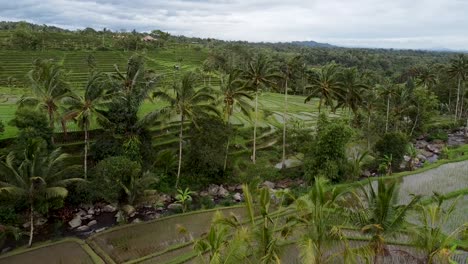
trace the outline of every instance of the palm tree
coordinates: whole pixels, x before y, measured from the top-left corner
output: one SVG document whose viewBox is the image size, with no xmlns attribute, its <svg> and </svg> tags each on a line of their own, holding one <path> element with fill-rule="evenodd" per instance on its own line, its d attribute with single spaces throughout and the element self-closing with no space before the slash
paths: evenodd
<svg viewBox="0 0 468 264">
<path fill-rule="evenodd" d="M 258 117 L 258 95 L 262 89 L 275 84 L 275 79 L 279 76 L 274 71 L 269 60 L 262 53 L 254 59 L 249 62 L 247 68 L 244 73 L 244 77 L 246 80 L 246 86 L 253 90 L 255 94 L 255 109 L 253 141 L 253 149 L 252 160 L 255 165 L 256 159 L 256 133 Z"/>
<path fill-rule="evenodd" d="M 199 78 L 194 72 L 188 72 L 183 75 L 181 82 L 173 87 L 173 93 L 170 92 L 160 91 L 153 93 L 153 97 L 157 97 L 168 102 L 170 105 L 161 110 L 161 112 L 176 114 L 180 116 L 179 147 L 179 158 L 176 182 L 176 189 L 178 186 L 181 171 L 183 140 L 183 129 L 185 121 L 188 120 L 194 121 L 201 116 L 209 113 L 213 113 L 219 115 L 219 112 L 216 107 L 209 102 L 213 102 L 215 98 L 208 88 L 202 88 L 197 90 L 195 87 Z"/>
<path fill-rule="evenodd" d="M 68 110 L 64 115 L 64 119 L 67 120 L 73 119 L 77 122 L 79 126 L 84 132 L 84 178 L 87 179 L 87 160 L 89 144 L 89 128 L 94 117 L 103 120 L 107 119 L 102 114 L 102 112 L 107 105 L 112 95 L 110 94 L 105 94 L 106 92 L 104 88 L 105 84 L 104 80 L 106 76 L 100 73 L 92 72 L 84 89 L 84 96 L 75 95 L 65 100 L 66 105 L 68 105 Z"/>
<path fill-rule="evenodd" d="M 413 196 L 409 203 L 402 205 L 398 204 L 398 190 L 396 180 L 386 183 L 383 179 L 379 179 L 377 183 L 377 191 L 370 181 L 368 186 L 361 186 L 361 195 L 357 194 L 354 195 L 358 202 L 358 206 L 350 210 L 350 218 L 354 225 L 360 228 L 362 233 L 371 236 L 369 245 L 372 249 L 374 253 L 374 263 L 380 263 L 380 256 L 389 254 L 385 241 L 388 236 L 396 234 L 404 229 L 406 223 L 405 219 L 409 210 L 413 208 L 420 198 L 419 196 Z"/>
<path fill-rule="evenodd" d="M 387 81 L 383 86 L 379 86 L 381 87 L 380 96 L 385 97 L 387 98 L 386 107 L 386 120 L 385 133 L 389 132 L 388 131 L 389 120 L 390 110 L 390 103 L 392 95 L 396 94 L 395 93 L 395 86 L 389 82 Z"/>
<path fill-rule="evenodd" d="M 416 80 L 416 85 L 421 86 L 422 86 L 427 89 L 429 89 L 435 85 L 437 84 L 437 76 L 434 72 L 430 67 L 425 67 L 421 69 L 418 72 Z"/>
<path fill-rule="evenodd" d="M 417 222 L 410 233 L 412 238 L 412 244 L 423 251 L 425 255 L 424 263 L 432 264 L 437 262 L 434 260 L 441 260 L 441 263 L 449 263 L 450 254 L 446 254 L 448 253 L 457 235 L 462 231 L 463 225 L 455 230 L 451 230 L 451 234 L 446 234 L 443 230 L 450 218 L 457 205 L 458 199 L 453 202 L 446 208 L 443 207 L 444 198 L 436 193 L 433 197 L 434 203 L 427 205 L 418 205 L 417 208 L 418 213 Z"/>
<path fill-rule="evenodd" d="M 64 169 L 63 160 L 69 156 L 66 154 L 62 154 L 60 149 L 56 149 L 52 153 L 48 154 L 44 152 L 44 147 L 41 141 L 32 141 L 25 150 L 23 160 L 17 165 L 19 161 L 14 152 L 9 153 L 4 161 L 0 161 L 0 194 L 6 194 L 19 199 L 25 199 L 29 205 L 30 213 L 30 229 L 29 246 L 32 245 L 34 229 L 34 218 L 35 208 L 41 206 L 42 201 L 57 198 L 65 198 L 68 193 L 65 186 L 73 182 L 84 181 L 79 178 L 65 178 L 68 169 Z"/>
<path fill-rule="evenodd" d="M 19 102 L 20 106 L 27 105 L 37 106 L 46 111 L 49 119 L 49 125 L 53 132 L 55 120 L 58 118 L 58 111 L 61 100 L 68 96 L 70 91 L 66 82 L 65 81 L 65 71 L 61 65 L 54 63 L 50 60 L 35 60 L 33 64 L 34 67 L 28 74 L 31 84 L 32 92 L 32 96 L 23 96 Z M 51 142 L 54 143 L 54 138 L 52 133 Z"/>
<path fill-rule="evenodd" d="M 366 110 L 368 116 L 367 125 L 367 134 L 368 132 L 367 139 L 367 149 L 370 150 L 371 144 L 370 139 L 371 141 L 371 120 L 373 111 L 374 111 L 378 104 L 379 95 L 376 88 L 372 88 L 365 91 L 363 97 L 363 103 Z"/>
<path fill-rule="evenodd" d="M 250 117 L 250 113 L 251 107 L 248 102 L 252 100 L 253 98 L 250 92 L 246 86 L 242 84 L 241 76 L 241 72 L 236 70 L 232 70 L 229 74 L 221 76 L 220 80 L 221 84 L 220 88 L 224 105 L 223 108 L 223 115 L 226 123 L 230 128 L 231 121 L 231 117 L 234 111 L 235 106 L 238 105 L 240 110 L 245 116 Z M 224 167 L 225 172 L 227 165 L 227 161 L 229 150 L 230 141 L 228 137 L 226 148 Z"/>
<path fill-rule="evenodd" d="M 457 97 L 455 113 L 455 119 L 456 121 L 459 117 L 460 103 L 461 87 L 462 83 L 466 80 L 468 73 L 468 61 L 463 54 L 462 54 L 457 57 L 457 58 L 452 60 L 450 67 L 448 70 L 448 73 L 451 78 L 456 79 L 458 83 L 457 90 Z M 461 112 L 460 115 L 461 117 Z"/>
<path fill-rule="evenodd" d="M 296 56 L 288 61 L 284 66 L 282 70 L 283 75 L 282 77 L 284 81 L 284 100 L 283 123 L 283 132 L 282 155 L 282 169 L 285 169 L 286 165 L 285 163 L 286 161 L 286 134 L 287 122 L 288 100 L 288 81 L 294 77 L 295 69 L 296 68 L 298 68 L 298 64 L 300 63 L 301 58 L 300 56 Z"/>
<path fill-rule="evenodd" d="M 320 98 L 318 110 L 320 115 L 321 111 L 321 106 L 324 101 L 326 105 L 333 106 L 333 100 L 338 99 L 343 99 L 342 90 L 342 84 L 338 78 L 338 66 L 335 64 L 328 64 L 330 65 L 323 66 L 320 70 L 316 70 L 311 78 L 311 84 L 307 87 L 312 89 L 311 93 L 305 100 L 305 104 L 318 94 Z"/>
<path fill-rule="evenodd" d="M 366 84 L 361 81 L 361 75 L 360 77 L 356 68 L 348 68 L 341 71 L 339 76 L 343 91 L 344 95 L 343 97 L 338 98 L 338 104 L 335 108 L 339 108 L 340 106 L 347 107 L 352 110 L 353 113 L 356 114 L 357 110 L 363 103 L 363 93 L 370 88 Z"/>
<path fill-rule="evenodd" d="M 301 257 L 304 263 L 335 263 L 335 257 L 342 255 L 346 257 L 351 257 L 348 244 L 340 228 L 347 221 L 343 214 L 344 212 L 340 206 L 340 200 L 345 193 L 345 189 L 332 188 L 326 179 L 316 177 L 314 185 L 306 195 L 297 199 L 294 206 L 295 212 L 291 220 L 304 229 L 301 246 Z M 328 254 L 336 245 L 341 245 L 345 246 L 345 252 L 341 252 L 336 255 L 332 254 Z"/>
</svg>

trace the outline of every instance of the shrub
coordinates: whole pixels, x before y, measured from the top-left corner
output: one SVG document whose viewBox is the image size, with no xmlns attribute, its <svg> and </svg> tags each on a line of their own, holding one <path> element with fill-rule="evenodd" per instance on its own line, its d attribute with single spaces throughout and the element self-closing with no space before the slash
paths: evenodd
<svg viewBox="0 0 468 264">
<path fill-rule="evenodd" d="M 428 136 L 428 141 L 441 140 L 446 142 L 448 139 L 448 135 L 446 131 L 440 129 L 436 129 L 438 130 L 431 131 L 429 135 Z"/>
<path fill-rule="evenodd" d="M 0 135 L 2 135 L 4 131 L 5 130 L 4 125 L 1 119 L 0 121 Z"/>
<path fill-rule="evenodd" d="M 17 144 L 20 149 L 24 149 L 25 145 L 28 140 L 37 139 L 41 139 L 47 142 L 48 146 L 51 146 L 51 142 L 52 130 L 49 126 L 46 115 L 40 111 L 32 109 L 33 108 L 24 107 L 18 109 L 15 113 L 14 117 L 9 124 L 14 126 L 18 128 L 19 132 L 17 139 Z"/>
<path fill-rule="evenodd" d="M 322 176 L 337 181 L 344 180 L 347 169 L 346 146 L 350 141 L 352 134 L 352 129 L 344 121 L 329 121 L 323 113 L 320 117 L 317 128 L 317 133 L 313 140 L 306 143 L 310 146 L 310 149 L 306 155 L 304 163 L 305 176 L 310 180 L 313 180 L 315 176 Z"/>
<path fill-rule="evenodd" d="M 392 167 L 395 171 L 398 169 L 403 160 L 404 155 L 406 154 L 408 141 L 407 137 L 403 134 L 398 132 L 388 133 L 384 135 L 381 139 L 377 141 L 374 148 L 378 155 L 378 159 L 382 160 L 386 157 L 392 157 Z"/>
</svg>

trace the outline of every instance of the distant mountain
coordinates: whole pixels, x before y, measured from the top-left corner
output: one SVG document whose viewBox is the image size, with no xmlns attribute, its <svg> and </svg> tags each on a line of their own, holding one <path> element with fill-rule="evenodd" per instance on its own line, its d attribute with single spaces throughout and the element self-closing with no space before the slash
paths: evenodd
<svg viewBox="0 0 468 264">
<path fill-rule="evenodd" d="M 321 43 L 314 41 L 294 41 L 289 43 L 299 46 L 308 47 L 320 47 L 333 48 L 338 47 L 327 43 Z"/>
</svg>

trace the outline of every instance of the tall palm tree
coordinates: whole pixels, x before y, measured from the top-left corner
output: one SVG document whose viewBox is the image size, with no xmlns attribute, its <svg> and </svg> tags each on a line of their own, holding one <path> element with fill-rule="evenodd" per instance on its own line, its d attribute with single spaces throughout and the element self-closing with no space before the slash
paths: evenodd
<svg viewBox="0 0 468 264">
<path fill-rule="evenodd" d="M 339 108 L 340 106 L 349 108 L 356 115 L 357 110 L 363 103 L 363 93 L 370 88 L 364 83 L 356 68 L 348 68 L 342 70 L 339 75 L 340 81 L 342 85 L 343 93 L 344 95 L 338 100 L 338 104 L 335 108 Z"/>
<path fill-rule="evenodd" d="M 50 60 L 38 60 L 40 59 L 34 61 L 32 70 L 28 74 L 31 84 L 32 96 L 23 96 L 19 102 L 20 106 L 27 105 L 36 106 L 46 111 L 49 121 L 50 128 L 54 131 L 54 125 L 59 115 L 58 111 L 61 100 L 68 96 L 70 91 L 68 85 L 65 80 L 66 73 L 62 66 L 62 65 L 57 64 Z M 51 142 L 54 143 L 54 138 L 52 133 Z"/>
<path fill-rule="evenodd" d="M 369 245 L 372 249 L 374 253 L 374 263 L 380 263 L 380 257 L 389 253 L 385 240 L 388 236 L 396 234 L 404 229 L 406 223 L 405 219 L 409 210 L 414 207 L 421 197 L 414 196 L 409 203 L 402 205 L 398 203 L 398 190 L 396 181 L 392 181 L 388 183 L 379 178 L 376 190 L 370 181 L 369 186 L 362 186 L 361 190 L 361 194 L 355 194 L 358 204 L 355 208 L 351 209 L 350 218 L 354 225 L 360 228 L 362 233 L 371 236 Z M 363 195 L 364 199 L 361 198 Z"/>
<path fill-rule="evenodd" d="M 229 74 L 222 75 L 220 79 L 221 83 L 220 88 L 222 95 L 223 105 L 223 116 L 226 123 L 230 128 L 231 122 L 231 117 L 233 114 L 235 106 L 239 106 L 240 111 L 246 116 L 250 118 L 250 113 L 251 107 L 249 101 L 253 100 L 253 97 L 250 92 L 248 87 L 244 86 L 241 77 L 241 72 L 236 70 L 232 70 Z M 227 165 L 227 161 L 229 150 L 230 141 L 228 137 L 226 148 L 224 167 L 225 172 Z"/>
<path fill-rule="evenodd" d="M 390 104 L 392 96 L 393 95 L 395 95 L 395 89 L 396 89 L 394 85 L 388 81 L 382 86 L 380 86 L 380 96 L 385 97 L 386 99 L 386 120 L 385 131 L 387 134 L 388 130 L 389 121 L 390 109 Z"/>
<path fill-rule="evenodd" d="M 55 150 L 49 154 L 45 153 L 43 145 L 41 141 L 32 141 L 25 150 L 23 157 L 17 157 L 14 152 L 9 153 L 5 160 L 0 162 L 0 194 L 6 194 L 19 199 L 25 199 L 29 205 L 30 213 L 30 229 L 29 246 L 32 245 L 34 229 L 34 218 L 35 208 L 45 206 L 41 202 L 55 198 L 65 198 L 68 193 L 66 187 L 67 184 L 83 180 L 79 178 L 66 178 L 67 170 L 63 167 L 63 160 L 69 156 L 61 153 L 60 149 Z M 22 161 L 17 166 L 18 158 L 22 158 Z"/>
<path fill-rule="evenodd" d="M 153 97 L 157 97 L 168 102 L 170 105 L 165 108 L 160 112 L 176 114 L 180 116 L 179 147 L 179 158 L 176 182 L 176 187 L 177 189 L 180 177 L 182 160 L 183 138 L 183 128 L 186 120 L 190 120 L 196 123 L 196 119 L 201 116 L 212 113 L 219 115 L 219 111 L 211 102 L 215 101 L 215 98 L 210 91 L 210 89 L 206 88 L 196 89 L 198 77 L 194 72 L 188 72 L 184 74 L 180 83 L 175 85 L 172 92 L 158 91 L 153 93 Z"/>
<path fill-rule="evenodd" d="M 457 90 L 457 98 L 455 112 L 455 120 L 459 119 L 459 114 L 461 117 L 460 104 L 460 100 L 464 100 L 460 98 L 461 94 L 461 89 L 462 83 L 466 80 L 468 73 L 468 59 L 466 59 L 465 55 L 461 54 L 457 58 L 452 60 L 450 67 L 448 70 L 448 73 L 451 78 L 456 79 L 458 83 Z"/>
<path fill-rule="evenodd" d="M 252 160 L 255 165 L 256 159 L 256 133 L 258 117 L 258 96 L 262 89 L 271 86 L 275 85 L 275 79 L 279 76 L 274 70 L 271 66 L 271 62 L 262 53 L 248 63 L 247 68 L 244 73 L 244 77 L 246 80 L 246 86 L 253 90 L 255 94 L 255 112 L 254 121 L 253 144 L 253 149 Z"/>
<path fill-rule="evenodd" d="M 301 56 L 296 56 L 291 59 L 284 64 L 281 70 L 282 72 L 282 78 L 284 81 L 284 100 L 283 123 L 283 131 L 282 154 L 282 170 L 286 167 L 286 136 L 287 123 L 288 101 L 288 81 L 294 78 L 295 72 L 296 69 L 302 67 L 300 66 L 301 60 Z"/>
<path fill-rule="evenodd" d="M 368 132 L 367 139 L 367 149 L 370 150 L 370 141 L 371 122 L 372 114 L 375 109 L 378 105 L 379 94 L 377 90 L 373 87 L 374 88 L 369 89 L 364 92 L 363 99 L 363 103 L 366 110 L 368 116 L 367 125 L 367 134 Z"/>
<path fill-rule="evenodd" d="M 308 88 L 312 89 L 311 94 L 305 99 L 305 103 L 309 102 L 313 97 L 319 96 L 320 97 L 318 110 L 320 115 L 322 103 L 333 107 L 333 100 L 341 98 L 343 100 L 342 89 L 342 84 L 338 78 L 338 66 L 335 64 L 328 64 L 330 65 L 323 66 L 320 70 L 316 70 L 311 77 L 311 83 Z"/>
<path fill-rule="evenodd" d="M 84 178 L 87 179 L 87 160 L 89 144 L 89 131 L 91 123 L 94 118 L 98 118 L 102 120 L 106 119 L 102 113 L 102 112 L 107 106 L 112 96 L 111 94 L 106 94 L 105 85 L 106 76 L 100 73 L 92 72 L 90 75 L 84 90 L 84 95 L 75 95 L 65 100 L 65 104 L 68 105 L 68 109 L 64 116 L 64 120 L 74 120 L 84 132 Z"/>
</svg>

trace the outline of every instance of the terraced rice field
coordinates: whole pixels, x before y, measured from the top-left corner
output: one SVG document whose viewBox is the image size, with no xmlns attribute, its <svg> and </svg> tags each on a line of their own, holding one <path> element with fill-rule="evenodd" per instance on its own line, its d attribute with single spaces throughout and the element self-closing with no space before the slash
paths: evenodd
<svg viewBox="0 0 468 264">
<path fill-rule="evenodd" d="M 82 264 L 103 263 L 95 256 L 92 258 L 84 248 L 89 246 L 81 244 L 72 240 L 58 243 L 25 251 L 23 253 L 0 257 L 0 264 L 25 263 L 59 263 Z"/>
<path fill-rule="evenodd" d="M 141 258 L 150 255 L 147 260 L 154 263 L 161 263 L 174 257 L 174 251 L 169 249 L 175 246 L 188 243 L 191 246 L 183 247 L 175 251 L 179 255 L 192 249 L 190 242 L 199 237 L 209 229 L 214 214 L 216 210 L 210 210 L 163 218 L 155 221 L 126 226 L 113 229 L 90 238 L 93 249 L 97 248 L 107 253 L 114 262 L 120 263 Z M 245 208 L 243 206 L 234 208 L 219 209 L 224 215 L 235 214 L 240 220 L 244 217 L 246 212 Z"/>
</svg>

